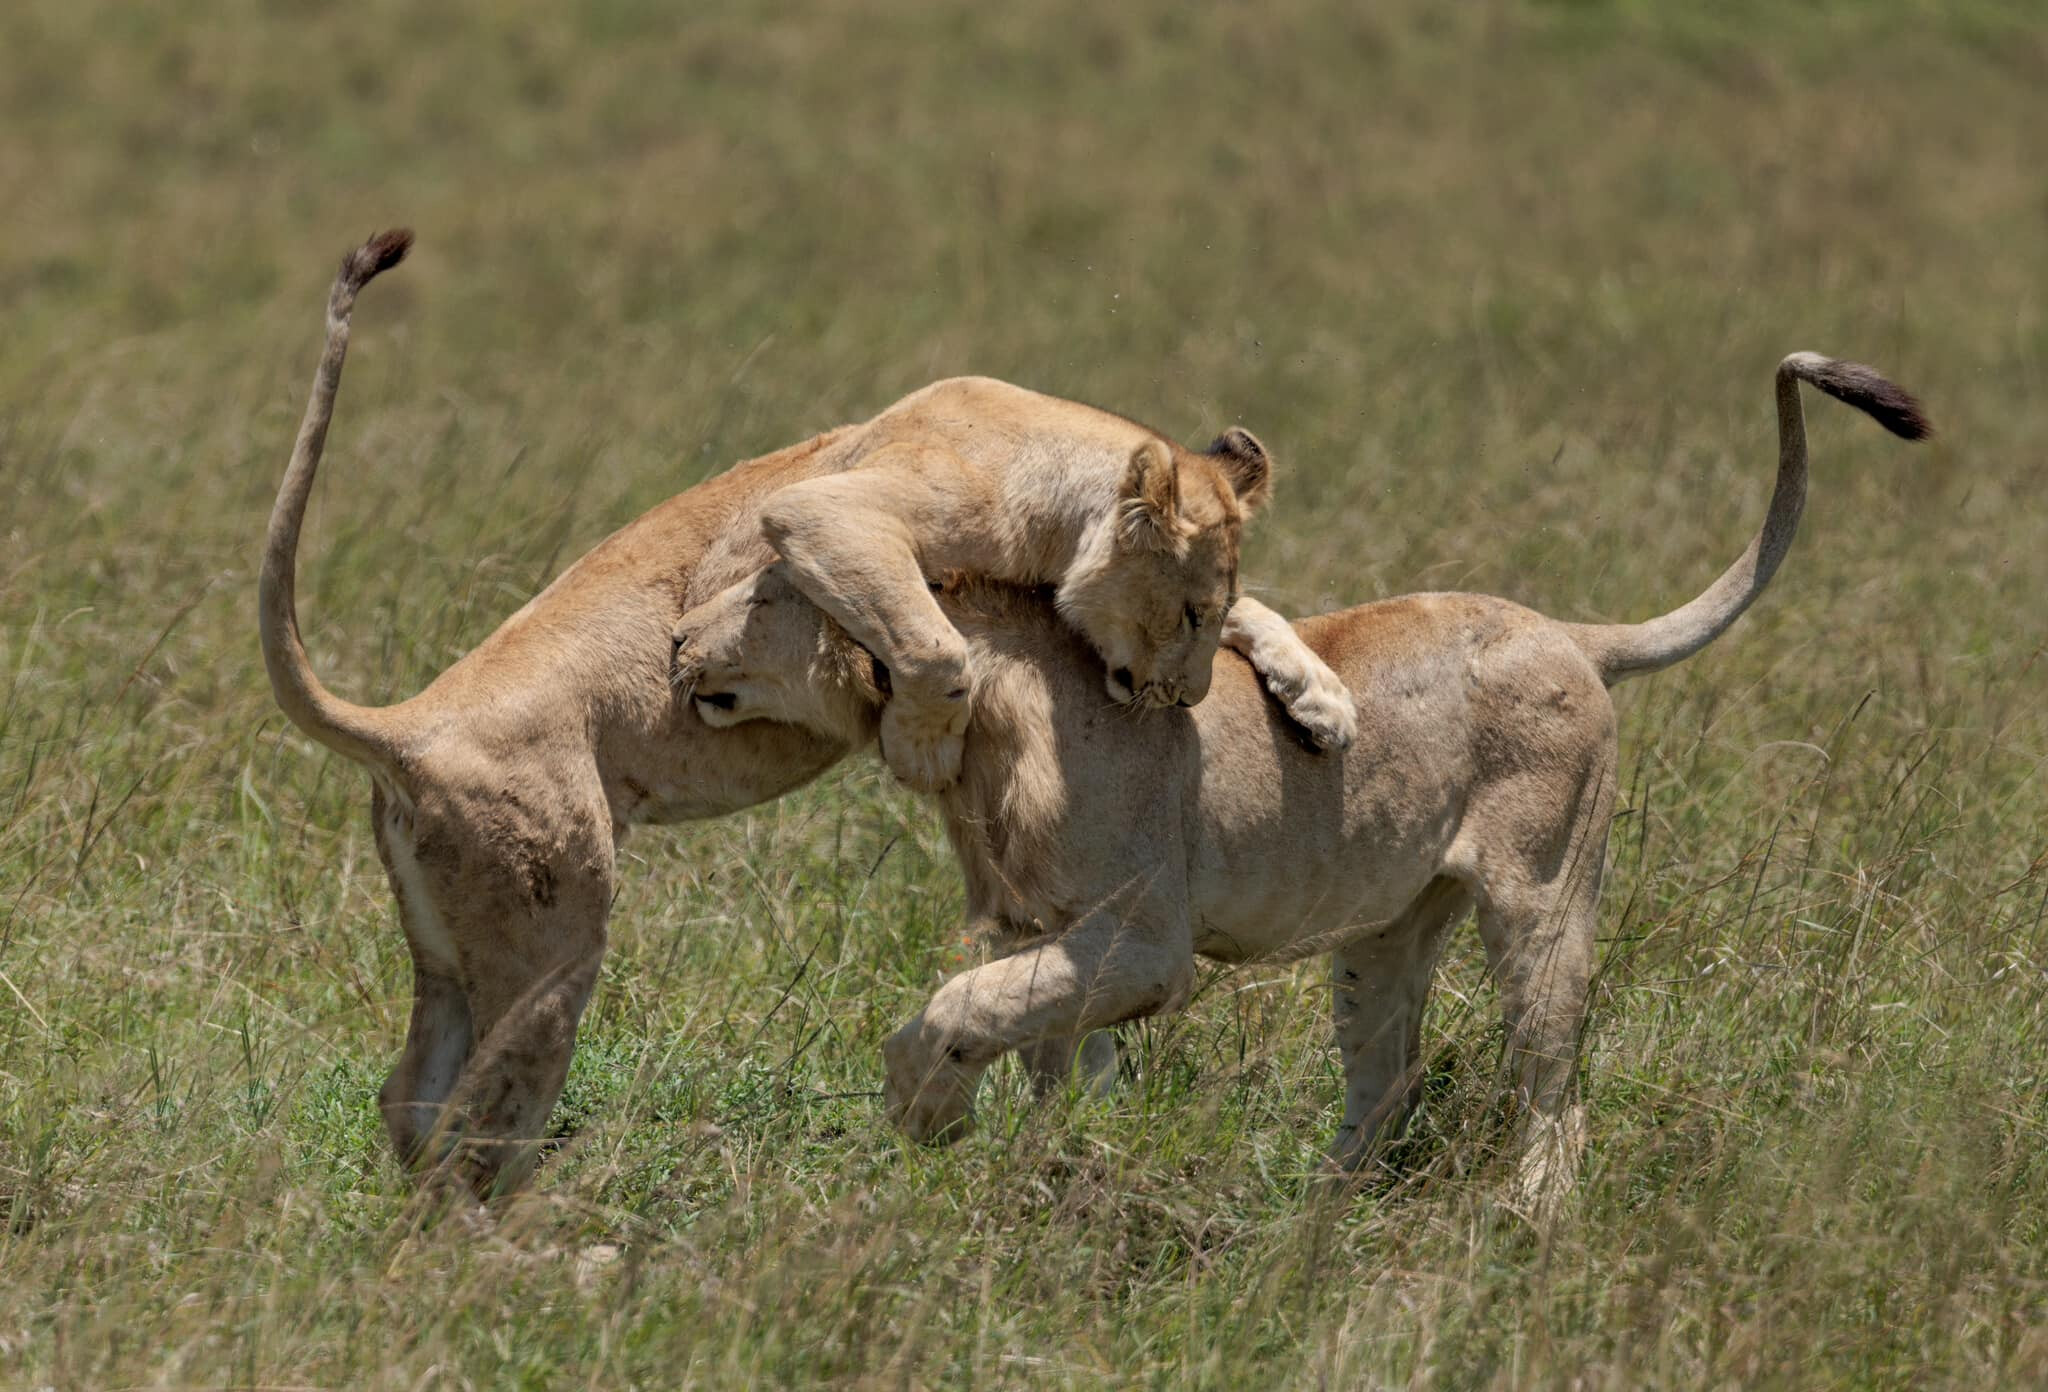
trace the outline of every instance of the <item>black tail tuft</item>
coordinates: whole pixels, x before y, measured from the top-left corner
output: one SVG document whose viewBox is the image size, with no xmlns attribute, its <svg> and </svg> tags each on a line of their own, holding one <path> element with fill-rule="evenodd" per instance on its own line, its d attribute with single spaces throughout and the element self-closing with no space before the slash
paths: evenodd
<svg viewBox="0 0 2048 1392">
<path fill-rule="evenodd" d="M 341 277 L 352 291 L 357 290 L 378 274 L 398 264 L 411 248 L 414 238 L 410 228 L 397 228 L 375 235 L 343 259 Z"/>
<path fill-rule="evenodd" d="M 1913 396 L 1870 367 L 1849 361 L 1827 360 L 1801 375 L 1821 391 L 1863 411 L 1892 433 L 1908 440 L 1921 440 L 1929 437 L 1934 431 L 1920 404 Z"/>
</svg>

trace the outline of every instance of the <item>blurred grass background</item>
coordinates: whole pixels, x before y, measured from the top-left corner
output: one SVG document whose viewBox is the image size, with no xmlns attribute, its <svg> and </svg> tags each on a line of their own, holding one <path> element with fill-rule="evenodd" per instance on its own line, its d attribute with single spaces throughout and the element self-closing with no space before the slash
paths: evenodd
<svg viewBox="0 0 2048 1392">
<path fill-rule="evenodd" d="M 2022 1386 L 2048 1377 L 2048 1089 L 2042 452 L 2048 433 L 2048 17 L 2019 0 L 1535 4 L 864 6 L 471 3 L 17 0 L 0 14 L 0 1261 L 0 1381 L 21 1386 L 1388 1386 Z M 1493 590 L 1569 618 L 1647 617 L 1697 592 L 1756 527 L 1775 460 L 1769 372 L 1793 348 L 1871 360 L 1922 395 L 1944 434 L 1916 451 L 1815 400 L 1815 494 L 1797 550 L 1762 606 L 1705 656 L 1623 693 L 1623 781 L 1585 1083 L 1594 1140 L 1575 1215 L 1545 1240 L 1500 1212 L 1487 1084 L 1499 1041 L 1475 939 L 1456 939 L 1432 1016 L 1429 1099 L 1389 1178 L 1333 1210 L 1304 1181 L 1339 1113 L 1320 967 L 1217 974 L 1188 1013 L 1133 1036 L 1134 1080 L 1116 1102 L 1028 1108 L 999 1084 L 982 1135 L 947 1154 L 902 1153 L 877 1115 L 878 1041 L 960 957 L 956 879 L 933 817 L 862 758 L 775 807 L 631 840 L 612 956 L 536 1191 L 487 1237 L 417 1227 L 380 1135 L 373 1095 L 404 1028 L 408 967 L 365 825 L 363 778 L 289 729 L 272 707 L 253 640 L 254 556 L 314 360 L 333 258 L 367 232 L 405 221 L 422 234 L 414 260 L 367 294 L 301 570 L 315 666 L 359 700 L 414 691 L 599 536 L 707 474 L 965 370 L 1100 402 L 1194 442 L 1242 420 L 1285 470 L 1245 569 L 1268 601 L 1303 612 L 1423 587 Z"/>
</svg>

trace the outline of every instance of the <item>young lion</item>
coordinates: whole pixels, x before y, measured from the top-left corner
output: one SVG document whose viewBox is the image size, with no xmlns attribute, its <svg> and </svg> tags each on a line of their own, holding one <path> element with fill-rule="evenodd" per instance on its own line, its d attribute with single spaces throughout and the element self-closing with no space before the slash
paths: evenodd
<svg viewBox="0 0 2048 1392">
<path fill-rule="evenodd" d="M 1109 695 L 1118 703 L 1192 706 L 1204 698 L 1219 641 L 1248 652 L 1263 644 L 1262 668 L 1299 674 L 1283 695 L 1320 745 L 1342 748 L 1354 733 L 1348 693 L 1271 610 L 1237 593 L 1237 554 L 1242 521 L 1271 496 L 1271 460 L 1252 434 L 1233 427 L 1198 455 L 1122 417 L 985 378 L 960 378 L 926 386 L 835 442 L 816 476 L 777 491 L 761 507 L 762 528 L 798 587 L 890 668 L 895 690 L 881 717 L 879 741 L 887 764 L 911 787 L 934 792 L 957 778 L 972 686 L 968 647 L 931 597 L 925 577 L 950 571 L 1027 584 L 1052 584 L 1057 607 L 1103 658 Z"/>
<path fill-rule="evenodd" d="M 914 1138 L 942 1138 L 965 1127 L 978 1077 L 1003 1052 L 1024 1047 L 1040 1077 L 1064 1072 L 1087 1032 L 1178 1005 L 1193 985 L 1195 954 L 1231 962 L 1332 952 L 1336 1034 L 1346 1073 L 1347 1109 L 1332 1158 L 1347 1168 L 1414 1102 L 1420 1079 L 1419 1023 L 1444 932 L 1474 907 L 1507 1022 L 1520 1121 L 1518 1195 L 1542 1207 L 1571 1179 L 1582 1137 L 1581 1110 L 1566 1096 L 1594 957 L 1597 900 L 1615 785 L 1613 682 L 1679 662 L 1723 632 L 1764 588 L 1790 544 L 1806 491 L 1806 444 L 1798 383 L 1809 382 L 1912 440 L 1928 431 L 1913 399 L 1868 368 L 1796 353 L 1777 370 L 1782 458 L 1766 524 L 1743 557 L 1692 603 L 1647 624 L 1600 626 L 1559 623 L 1502 599 L 1466 594 L 1415 595 L 1301 621 L 1300 636 L 1337 671 L 1357 698 L 1359 738 L 1346 756 L 1313 756 L 1287 733 L 1243 662 L 1221 658 L 1210 701 L 1134 721 L 1114 717 L 1098 699 L 1089 655 L 1051 614 L 1043 593 L 969 582 L 938 595 L 936 605 L 966 638 L 976 684 L 962 780 L 939 799 L 965 874 L 970 917 L 1009 941 L 1010 954 L 953 978 L 885 1045 L 888 1108 Z M 705 722 L 783 721 L 852 746 L 871 736 L 886 715 L 892 675 L 804 598 L 784 569 L 771 567 L 686 615 L 685 663 Z"/>
</svg>

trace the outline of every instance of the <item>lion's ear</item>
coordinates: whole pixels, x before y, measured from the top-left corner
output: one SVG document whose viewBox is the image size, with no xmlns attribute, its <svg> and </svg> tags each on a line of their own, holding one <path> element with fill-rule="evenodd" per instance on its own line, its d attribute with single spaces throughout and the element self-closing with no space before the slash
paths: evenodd
<svg viewBox="0 0 2048 1392">
<path fill-rule="evenodd" d="M 1272 492 L 1272 462 L 1263 445 L 1249 432 L 1239 427 L 1231 427 L 1215 440 L 1207 452 L 1219 464 L 1230 483 L 1241 508 L 1247 514 L 1257 511 L 1269 500 Z"/>
<path fill-rule="evenodd" d="M 1147 440 L 1132 451 L 1121 488 L 1120 516 L 1124 538 L 1134 543 L 1171 546 L 1180 533 L 1178 471 L 1170 450 L 1156 440 Z"/>
</svg>

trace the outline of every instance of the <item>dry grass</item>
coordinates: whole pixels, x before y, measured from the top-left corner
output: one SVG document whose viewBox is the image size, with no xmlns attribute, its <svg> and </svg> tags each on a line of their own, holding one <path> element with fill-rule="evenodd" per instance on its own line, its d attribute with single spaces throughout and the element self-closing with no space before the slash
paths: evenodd
<svg viewBox="0 0 2048 1392">
<path fill-rule="evenodd" d="M 15 3 L 0 23 L 0 930 L 0 1382 L 26 1386 L 1207 1385 L 1980 1386 L 2048 1378 L 2048 1097 L 2043 518 L 2048 28 L 2022 3 L 1427 6 L 731 7 L 709 20 L 660 4 Z M 1137 1078 L 1117 1102 L 1030 1109 L 998 1088 L 985 1135 L 946 1154 L 903 1153 L 875 1113 L 879 1039 L 954 961 L 960 896 L 933 818 L 865 760 L 750 816 L 636 837 L 607 971 L 537 1191 L 483 1240 L 415 1223 L 371 1100 L 404 1024 L 405 958 L 362 819 L 363 780 L 281 723 L 255 656 L 252 560 L 313 359 L 330 260 L 365 231 L 406 220 L 423 233 L 416 260 L 367 295 L 303 571 L 315 663 L 360 699 L 413 690 L 611 526 L 731 461 L 868 412 L 934 376 L 971 368 L 1116 406 L 1195 441 L 1241 418 L 1286 469 L 1247 572 L 1297 610 L 1420 588 L 1485 588 L 1570 617 L 1643 617 L 1691 594 L 1742 545 L 1769 487 L 1771 364 L 1798 347 L 1867 358 L 1923 394 L 1945 434 L 1910 452 L 1834 406 L 1813 407 L 1817 485 L 1804 536 L 1769 599 L 1708 655 L 1624 695 L 1623 787 L 1585 1087 L 1595 1144 L 1572 1220 L 1541 1242 L 1495 1206 L 1492 1001 L 1469 933 L 1444 967 L 1428 1102 L 1389 1182 L 1332 1213 L 1303 1184 L 1339 1102 L 1317 970 L 1219 975 L 1188 1014 L 1136 1037 Z"/>
</svg>

